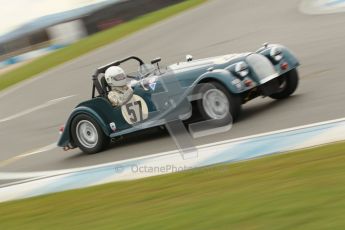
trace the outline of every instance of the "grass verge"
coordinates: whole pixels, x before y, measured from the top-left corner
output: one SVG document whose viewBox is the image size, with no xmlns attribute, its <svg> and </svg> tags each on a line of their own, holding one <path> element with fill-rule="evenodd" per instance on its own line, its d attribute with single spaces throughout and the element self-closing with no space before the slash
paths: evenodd
<svg viewBox="0 0 345 230">
<path fill-rule="evenodd" d="M 234 164 L 217 166 L 203 169 L 127 182 L 107 184 L 100 186 L 54 194 L 40 197 L 0 204 L 0 229 L 106 229 L 261 229 L 343 229 L 345 222 L 343 215 L 345 211 L 345 142 L 318 148 L 300 151 L 291 154 L 277 155 L 251 161 Z"/>
<path fill-rule="evenodd" d="M 205 2 L 207 0 L 187 0 L 187 1 L 167 7 L 149 14 L 139 17 L 138 18 L 105 31 L 92 35 L 72 45 L 65 48 L 44 56 L 13 70 L 0 75 L 0 91 L 23 80 L 30 78 L 51 68 L 82 55 L 95 49 L 115 41 L 123 37 L 160 21 Z"/>
</svg>

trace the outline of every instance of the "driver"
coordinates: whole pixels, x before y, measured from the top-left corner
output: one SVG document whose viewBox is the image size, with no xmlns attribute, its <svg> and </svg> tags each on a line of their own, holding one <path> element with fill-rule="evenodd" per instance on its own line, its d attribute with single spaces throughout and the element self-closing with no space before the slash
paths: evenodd
<svg viewBox="0 0 345 230">
<path fill-rule="evenodd" d="M 127 78 L 125 73 L 123 69 L 117 66 L 110 66 L 105 72 L 105 79 L 107 83 L 111 88 L 111 90 L 108 94 L 108 98 L 111 103 L 114 107 L 121 106 L 126 103 L 131 99 L 133 95 L 133 91 L 131 87 L 127 84 Z"/>
</svg>

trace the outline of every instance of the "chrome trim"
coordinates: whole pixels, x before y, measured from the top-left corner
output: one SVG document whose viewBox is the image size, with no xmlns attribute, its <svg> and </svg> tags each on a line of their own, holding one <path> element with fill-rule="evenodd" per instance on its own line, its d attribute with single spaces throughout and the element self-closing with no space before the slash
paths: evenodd
<svg viewBox="0 0 345 230">
<path fill-rule="evenodd" d="M 278 77 L 279 75 L 280 74 L 276 73 L 271 75 L 267 77 L 264 77 L 266 78 L 260 80 L 261 85 L 262 84 L 266 83 L 271 80 Z"/>
</svg>

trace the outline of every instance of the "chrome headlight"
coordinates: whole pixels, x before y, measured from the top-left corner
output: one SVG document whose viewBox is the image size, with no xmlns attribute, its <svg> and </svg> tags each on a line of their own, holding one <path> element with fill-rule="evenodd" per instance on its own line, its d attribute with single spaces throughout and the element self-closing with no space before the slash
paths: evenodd
<svg viewBox="0 0 345 230">
<path fill-rule="evenodd" d="M 235 70 L 236 74 L 237 74 L 243 78 L 247 76 L 249 74 L 249 70 L 248 65 L 244 62 L 243 61 L 238 63 L 235 66 Z"/>
<path fill-rule="evenodd" d="M 282 60 L 283 58 L 283 54 L 282 49 L 278 47 L 275 47 L 271 49 L 270 53 L 271 59 L 272 57 L 274 61 L 278 62 Z"/>
</svg>

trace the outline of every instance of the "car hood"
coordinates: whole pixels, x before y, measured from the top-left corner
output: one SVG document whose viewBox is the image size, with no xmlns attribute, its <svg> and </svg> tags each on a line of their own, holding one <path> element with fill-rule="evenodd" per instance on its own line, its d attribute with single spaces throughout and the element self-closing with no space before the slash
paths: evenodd
<svg viewBox="0 0 345 230">
<path fill-rule="evenodd" d="M 207 58 L 203 59 L 200 59 L 188 62 L 180 62 L 171 65 L 167 68 L 175 72 L 186 71 L 190 69 L 194 69 L 205 68 L 217 65 L 223 65 L 228 63 L 235 59 L 243 57 L 248 55 L 251 53 L 242 53 L 238 54 L 231 54 L 214 57 Z"/>
</svg>

